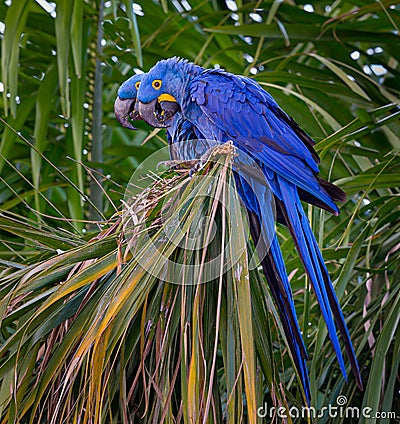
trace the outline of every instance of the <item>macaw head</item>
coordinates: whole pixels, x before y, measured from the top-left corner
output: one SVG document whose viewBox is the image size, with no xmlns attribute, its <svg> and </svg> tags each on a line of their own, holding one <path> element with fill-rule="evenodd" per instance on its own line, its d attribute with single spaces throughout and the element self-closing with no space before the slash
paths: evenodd
<svg viewBox="0 0 400 424">
<path fill-rule="evenodd" d="M 139 87 L 143 78 L 145 74 L 136 74 L 123 83 L 118 90 L 118 96 L 114 104 L 114 112 L 117 119 L 120 124 L 124 127 L 134 130 L 136 129 L 130 122 L 130 120 L 140 120 L 141 118 L 138 111 L 137 102 L 137 96 Z"/>
<path fill-rule="evenodd" d="M 139 112 L 143 120 L 153 127 L 164 128 L 172 125 L 172 119 L 175 114 L 181 110 L 181 106 L 187 83 L 187 75 L 184 68 L 187 63 L 174 58 L 160 61 L 145 75 L 140 85 L 138 96 L 138 104 Z"/>
</svg>

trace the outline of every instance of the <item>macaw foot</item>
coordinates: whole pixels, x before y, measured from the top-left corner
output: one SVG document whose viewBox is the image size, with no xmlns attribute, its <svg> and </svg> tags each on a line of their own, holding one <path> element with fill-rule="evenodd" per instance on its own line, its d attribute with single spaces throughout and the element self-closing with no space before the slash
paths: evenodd
<svg viewBox="0 0 400 424">
<path fill-rule="evenodd" d="M 201 156 L 200 161 L 202 165 L 202 166 L 209 161 L 211 161 L 215 162 L 217 157 L 223 156 L 224 157 L 229 156 L 232 158 L 237 155 L 236 154 L 236 149 L 231 140 L 229 140 L 229 141 L 223 144 L 219 144 L 210 148 Z"/>
<path fill-rule="evenodd" d="M 162 161 L 157 164 L 157 170 L 160 166 L 164 166 L 172 169 L 176 172 L 181 173 L 188 173 L 190 178 L 197 172 L 209 161 L 210 155 L 203 155 L 201 158 L 192 160 L 178 160 Z"/>
<path fill-rule="evenodd" d="M 209 162 L 216 162 L 220 156 L 224 157 L 228 156 L 232 158 L 236 155 L 236 149 L 232 141 L 228 141 L 228 142 L 214 146 L 208 149 L 200 158 L 191 160 L 176 160 L 162 161 L 157 164 L 157 169 L 161 166 L 174 169 L 174 171 L 179 172 L 185 172 L 189 171 L 189 177 L 192 177 L 194 173 L 198 172 L 201 169 Z"/>
<path fill-rule="evenodd" d="M 233 158 L 236 154 L 236 149 L 234 146 L 232 141 L 228 141 L 227 143 L 221 144 L 216 145 L 208 149 L 198 160 L 189 161 L 195 163 L 192 167 L 189 172 L 190 177 L 201 169 L 209 162 L 217 162 L 219 159 L 219 157 L 228 157 Z"/>
<path fill-rule="evenodd" d="M 178 172 L 187 172 L 189 169 L 189 172 L 195 167 L 199 161 L 199 159 L 194 159 L 196 160 L 176 160 L 162 161 L 157 164 L 157 170 L 160 166 L 164 166 L 168 168 L 171 168 Z"/>
</svg>

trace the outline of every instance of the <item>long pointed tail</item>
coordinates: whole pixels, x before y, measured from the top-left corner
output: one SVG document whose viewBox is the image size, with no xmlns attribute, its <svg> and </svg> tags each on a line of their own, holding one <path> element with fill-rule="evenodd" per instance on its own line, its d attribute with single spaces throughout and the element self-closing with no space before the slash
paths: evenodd
<svg viewBox="0 0 400 424">
<path fill-rule="evenodd" d="M 269 243 L 269 248 L 263 240 L 259 217 L 254 213 L 249 211 L 249 223 L 251 235 L 259 253 L 261 260 L 261 264 L 279 313 L 286 338 L 288 342 L 290 351 L 293 358 L 302 383 L 303 388 L 308 404 L 310 403 L 310 386 L 306 362 L 307 358 L 306 350 L 298 323 L 291 289 L 280 248 L 276 237 Z"/>
<path fill-rule="evenodd" d="M 288 345 L 301 381 L 308 405 L 310 401 L 310 386 L 306 362 L 307 358 L 306 350 L 298 323 L 291 289 L 282 255 L 274 228 L 274 221 L 272 193 L 263 180 L 245 178 L 238 173 L 234 173 L 238 192 L 248 212 L 250 232 L 260 258 L 262 267 L 279 314 Z"/>
<path fill-rule="evenodd" d="M 328 333 L 335 351 L 343 375 L 347 378 L 344 361 L 336 331 L 335 322 L 339 329 L 340 333 L 343 338 L 347 355 L 358 386 L 362 390 L 362 383 L 359 368 L 350 337 L 342 312 L 316 240 L 302 206 L 295 185 L 287 181 L 279 177 L 279 185 L 283 200 L 277 200 L 279 205 L 295 243 L 298 252 L 318 300 L 322 314 L 327 325 Z M 287 201 L 284 199 L 291 199 Z"/>
</svg>

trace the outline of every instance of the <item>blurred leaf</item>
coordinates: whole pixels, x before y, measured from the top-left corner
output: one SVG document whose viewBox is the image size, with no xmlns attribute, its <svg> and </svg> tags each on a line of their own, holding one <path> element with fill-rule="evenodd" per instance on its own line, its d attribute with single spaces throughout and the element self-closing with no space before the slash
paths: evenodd
<svg viewBox="0 0 400 424">
<path fill-rule="evenodd" d="M 3 95 L 4 111 L 7 117 L 9 107 L 14 118 L 16 117 L 16 98 L 18 91 L 18 72 L 15 72 L 18 64 L 20 49 L 19 43 L 21 35 L 23 31 L 28 14 L 29 8 L 28 4 L 30 0 L 22 0 L 11 4 L 7 11 L 4 24 L 5 28 L 4 36 L 2 40 L 2 54 L 1 65 L 3 84 Z"/>
</svg>

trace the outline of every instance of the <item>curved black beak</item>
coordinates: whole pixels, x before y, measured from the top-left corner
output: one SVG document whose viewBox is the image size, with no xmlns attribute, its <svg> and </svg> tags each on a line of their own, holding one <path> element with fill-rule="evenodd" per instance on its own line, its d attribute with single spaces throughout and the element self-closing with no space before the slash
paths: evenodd
<svg viewBox="0 0 400 424">
<path fill-rule="evenodd" d="M 157 128 L 165 128 L 171 125 L 170 121 L 173 116 L 181 109 L 178 103 L 173 101 L 163 101 L 159 102 L 158 99 L 154 99 L 154 100 L 148 103 L 143 103 L 139 101 L 139 105 L 138 106 L 140 115 L 143 120 L 150 125 Z"/>
<path fill-rule="evenodd" d="M 117 97 L 114 104 L 114 111 L 116 118 L 120 124 L 124 127 L 129 129 L 136 130 L 136 129 L 130 122 L 130 120 L 140 120 L 141 118 L 139 114 L 138 107 L 136 99 L 122 99 Z"/>
</svg>

